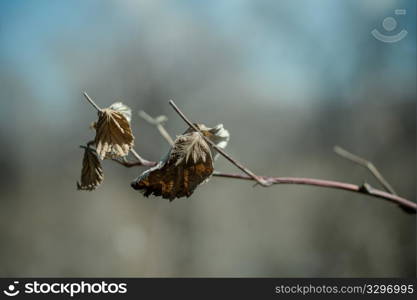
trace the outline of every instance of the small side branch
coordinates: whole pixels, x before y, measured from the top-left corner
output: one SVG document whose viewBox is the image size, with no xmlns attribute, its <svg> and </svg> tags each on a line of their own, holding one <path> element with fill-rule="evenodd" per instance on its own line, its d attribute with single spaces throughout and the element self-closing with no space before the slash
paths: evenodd
<svg viewBox="0 0 417 300">
<path fill-rule="evenodd" d="M 156 165 L 157 164 L 156 162 L 148 161 L 139 156 L 133 148 L 132 151 L 133 149 L 132 155 L 134 151 L 137 155 L 137 157 L 134 155 L 138 160 L 133 162 L 134 161 L 129 161 L 124 157 L 120 159 L 114 158 L 110 159 L 116 162 L 119 164 L 124 166 L 128 168 L 142 166 L 152 167 Z M 93 146 L 94 142 L 95 141 L 91 141 L 86 144 L 87 146 L 82 145 L 78 146 L 83 149 L 89 149 L 95 153 L 97 152 L 94 148 L 90 148 Z M 137 158 L 139 157 L 140 159 Z"/>
<path fill-rule="evenodd" d="M 121 159 L 113 158 L 112 160 L 121 165 L 128 168 L 142 166 L 144 166 L 142 162 L 140 161 L 133 162 L 129 161 L 125 158 Z M 148 166 L 150 166 L 149 164 Z"/>
<path fill-rule="evenodd" d="M 96 110 L 100 112 L 102 110 L 89 96 L 86 92 L 83 92 L 83 94 L 85 98 Z"/>
<path fill-rule="evenodd" d="M 181 118 L 192 128 L 197 132 L 199 132 L 205 140 L 208 143 L 221 155 L 249 176 L 258 183 L 263 186 L 266 187 L 271 185 L 272 184 L 258 176 L 239 162 L 226 153 L 224 150 L 219 147 L 209 139 L 203 135 L 199 129 L 192 123 L 176 105 L 173 100 L 170 100 L 169 103 Z"/>
<path fill-rule="evenodd" d="M 397 194 L 393 188 L 377 169 L 372 162 L 371 162 L 348 151 L 339 146 L 335 146 L 334 149 L 335 152 L 342 157 L 355 163 L 369 170 L 378 181 L 379 181 L 386 191 L 394 195 L 398 195 Z"/>
<path fill-rule="evenodd" d="M 167 117 L 162 115 L 155 118 L 154 118 L 149 115 L 144 111 L 143 112 L 142 110 L 138 112 L 138 115 L 150 124 L 156 126 L 162 137 L 172 146 L 174 145 L 174 141 L 169 134 L 163 125 L 163 123 L 167 121 Z"/>
<path fill-rule="evenodd" d="M 137 165 L 140 166 L 145 166 L 152 167 L 156 165 L 156 162 L 149 161 L 143 158 L 132 148 L 130 151 L 137 160 L 138 160 Z"/>
</svg>

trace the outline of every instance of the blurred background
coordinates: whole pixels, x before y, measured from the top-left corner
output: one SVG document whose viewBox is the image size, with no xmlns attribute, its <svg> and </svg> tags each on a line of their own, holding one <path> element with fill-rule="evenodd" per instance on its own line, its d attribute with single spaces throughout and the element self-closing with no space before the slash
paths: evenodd
<svg viewBox="0 0 417 300">
<path fill-rule="evenodd" d="M 173 137 L 187 128 L 167 103 L 172 98 L 193 120 L 212 126 L 221 123 L 232 133 L 227 151 L 258 174 L 332 179 L 360 184 L 366 181 L 376 187 L 380 187 L 366 170 L 339 157 L 331 149 L 339 145 L 374 162 L 399 194 L 414 201 L 416 195 L 416 1 L 373 0 L 201 1 L 97 1 L 33 1 L 0 1 L 0 96 L 0 170 L 0 276 L 7 276 L 273 276 L 277 277 L 416 276 L 416 216 L 408 215 L 388 202 L 347 192 L 303 186 L 280 185 L 265 189 L 244 181 L 214 178 L 197 189 L 191 198 L 169 201 L 156 197 L 145 198 L 130 187 L 130 183 L 144 168 L 126 169 L 110 161 L 104 162 L 105 182 L 96 192 L 77 192 L 75 183 L 80 177 L 83 151 L 77 147 L 95 136 L 88 126 L 96 119 L 96 112 L 83 98 L 81 92 L 86 91 L 102 107 L 121 100 L 135 111 L 142 110 L 153 116 L 163 114 L 168 117 L 167 129 Z M 168 151 L 168 145 L 151 125 L 136 116 L 133 123 L 137 151 L 147 159 L 157 160 Z M 370 32 L 375 29 L 389 37 L 407 29 L 408 35 L 397 43 L 386 43 L 375 38 Z M 238 171 L 221 157 L 214 166 L 218 170 L 233 172 Z M 395 15 L 395 9 L 406 9 L 406 15 Z"/>
</svg>

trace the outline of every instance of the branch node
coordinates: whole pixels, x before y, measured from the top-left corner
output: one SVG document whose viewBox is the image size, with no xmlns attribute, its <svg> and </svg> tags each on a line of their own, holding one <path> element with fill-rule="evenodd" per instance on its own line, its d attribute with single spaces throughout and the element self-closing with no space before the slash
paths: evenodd
<svg viewBox="0 0 417 300">
<path fill-rule="evenodd" d="M 373 189 L 369 183 L 365 182 L 360 186 L 358 191 L 365 194 L 371 194 Z"/>
</svg>

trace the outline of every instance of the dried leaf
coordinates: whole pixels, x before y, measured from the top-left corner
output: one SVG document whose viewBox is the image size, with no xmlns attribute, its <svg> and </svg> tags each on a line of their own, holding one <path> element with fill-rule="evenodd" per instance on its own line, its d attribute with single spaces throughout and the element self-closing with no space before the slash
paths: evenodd
<svg viewBox="0 0 417 300">
<path fill-rule="evenodd" d="M 132 110 L 127 106 L 120 102 L 117 102 L 110 105 L 109 109 L 115 110 L 116 111 L 122 113 L 124 117 L 128 120 L 129 123 L 131 123 L 132 114 Z M 97 121 L 93 121 L 90 125 L 89 128 L 92 130 L 96 130 L 97 126 Z"/>
<path fill-rule="evenodd" d="M 78 190 L 86 190 L 90 191 L 94 190 L 102 183 L 104 178 L 103 174 L 103 170 L 100 162 L 94 150 L 90 149 L 91 148 L 86 148 L 84 153 L 82 169 L 81 176 L 81 183 L 77 182 L 77 186 Z"/>
<path fill-rule="evenodd" d="M 228 130 L 224 129 L 223 124 L 219 124 L 212 128 L 207 127 L 203 124 L 195 124 L 197 123 L 193 124 L 203 133 L 203 135 L 210 139 L 217 146 L 222 149 L 225 149 L 227 145 L 230 138 L 230 134 L 229 134 Z M 215 149 L 212 149 L 211 144 L 210 147 L 215 161 L 218 157 L 218 155 L 219 155 Z M 191 127 L 187 129 L 186 133 L 191 132 L 195 132 L 195 130 Z"/>
<path fill-rule="evenodd" d="M 133 137 L 130 125 L 129 120 L 126 116 L 126 112 L 118 111 L 110 108 L 106 108 L 99 112 L 99 118 L 96 125 L 96 136 L 95 138 L 96 150 L 100 159 L 123 157 L 128 154 L 134 143 L 134 137 Z"/>
<path fill-rule="evenodd" d="M 127 106 L 121 102 L 115 102 L 108 108 L 117 111 L 123 114 L 130 124 L 132 117 L 132 110 Z"/>
<path fill-rule="evenodd" d="M 213 173 L 213 162 L 210 147 L 199 132 L 189 132 L 177 137 L 173 146 L 170 150 L 167 156 L 154 167 L 141 174 L 136 180 L 131 183 L 134 189 L 143 191 L 144 195 L 148 196 L 152 194 L 168 199 L 172 200 L 176 198 L 189 197 L 198 185 L 205 181 Z"/>
</svg>

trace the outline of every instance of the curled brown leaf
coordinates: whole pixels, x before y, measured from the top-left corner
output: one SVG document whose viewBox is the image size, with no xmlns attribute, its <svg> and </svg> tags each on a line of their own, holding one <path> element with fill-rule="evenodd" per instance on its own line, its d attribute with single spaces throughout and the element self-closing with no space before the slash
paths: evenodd
<svg viewBox="0 0 417 300">
<path fill-rule="evenodd" d="M 87 147 L 84 153 L 82 169 L 81 176 L 81 183 L 77 182 L 77 186 L 78 190 L 86 190 L 90 191 L 94 190 L 102 183 L 104 179 L 103 170 L 100 162 L 95 151 Z"/>
<path fill-rule="evenodd" d="M 184 135 L 178 136 L 169 152 L 167 156 L 163 159 L 154 167 L 144 172 L 135 180 L 131 184 L 134 189 L 142 191 L 145 196 L 153 195 L 172 200 L 176 198 L 187 197 L 191 196 L 196 187 L 207 179 L 213 173 L 213 163 L 212 154 L 209 146 L 199 132 L 186 132 Z"/>
<path fill-rule="evenodd" d="M 100 159 L 123 157 L 127 155 L 134 144 L 134 139 L 128 118 L 127 118 L 125 113 L 109 108 L 99 111 L 99 118 L 95 126 L 96 130 L 95 144 L 97 153 Z"/>
</svg>

